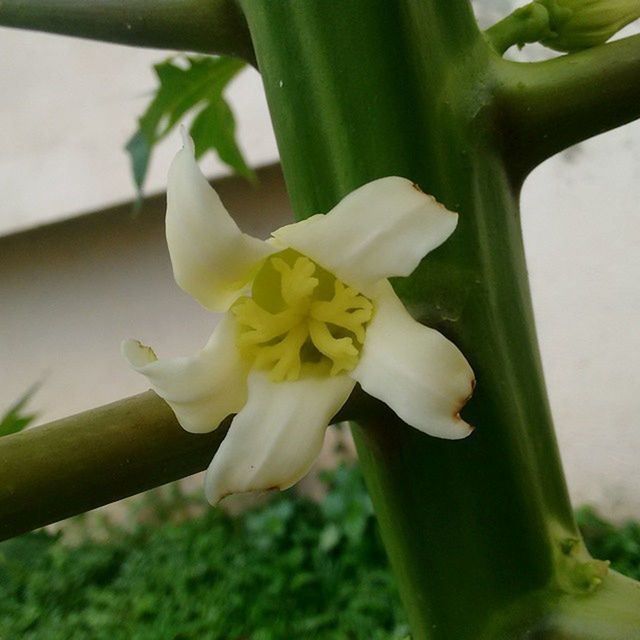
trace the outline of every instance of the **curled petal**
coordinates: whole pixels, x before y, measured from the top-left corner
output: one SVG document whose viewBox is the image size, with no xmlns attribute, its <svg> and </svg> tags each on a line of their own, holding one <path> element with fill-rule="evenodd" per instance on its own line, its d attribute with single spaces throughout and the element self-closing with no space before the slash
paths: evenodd
<svg viewBox="0 0 640 640">
<path fill-rule="evenodd" d="M 205 482 L 205 493 L 210 503 L 214 504 L 230 493 L 289 488 L 308 472 L 321 449 L 327 425 L 348 398 L 355 384 L 348 376 L 317 378 L 305 378 L 292 382 L 273 383 L 263 372 L 252 372 L 248 377 L 249 398 L 246 405 L 235 417 L 227 434 L 207 471 Z"/>
<path fill-rule="evenodd" d="M 168 178 L 166 229 L 167 240 L 175 278 L 180 287 L 210 310 L 226 311 L 238 295 L 237 290 L 245 285 L 257 264 L 275 250 L 269 244 L 241 232 L 226 210 L 219 197 L 202 174 L 195 160 L 192 141 L 185 134 L 185 144 L 172 163 Z"/>
<path fill-rule="evenodd" d="M 473 429 L 460 417 L 459 412 L 471 395 L 474 384 L 474 374 L 466 359 L 455 345 L 438 332 L 415 321 L 410 315 L 388 282 L 378 284 L 379 292 L 375 300 L 376 312 L 368 328 L 359 363 L 350 374 L 367 393 L 378 398 L 390 406 L 403 421 L 425 433 L 445 439 L 460 439 L 470 434 Z"/>
<path fill-rule="evenodd" d="M 233 322 L 228 316 L 219 323 L 205 347 L 194 356 L 158 360 L 153 351 L 136 340 L 123 341 L 122 352 L 133 368 L 147 377 L 154 391 L 170 405 L 182 427 L 186 430 L 195 433 L 204 433 L 216 429 L 225 417 L 240 410 L 246 401 L 247 391 L 247 366 L 241 361 L 234 343 L 234 331 Z"/>
<path fill-rule="evenodd" d="M 325 215 L 317 215 L 292 225 L 285 226 L 272 234 L 278 245 L 291 247 L 311 258 L 345 282 L 367 295 L 379 280 L 393 276 L 407 276 L 415 269 L 423 257 L 447 239 L 456 227 L 458 216 L 447 209 L 408 180 L 400 177 L 386 177 L 366 184 L 349 194 Z"/>
</svg>

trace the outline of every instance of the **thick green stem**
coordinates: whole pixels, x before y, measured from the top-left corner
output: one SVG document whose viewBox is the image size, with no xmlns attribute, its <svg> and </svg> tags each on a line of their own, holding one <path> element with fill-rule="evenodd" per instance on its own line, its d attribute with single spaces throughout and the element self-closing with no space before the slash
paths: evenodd
<svg viewBox="0 0 640 640">
<path fill-rule="evenodd" d="M 234 0 L 1 0 L 0 5 L 0 25 L 47 32 L 137 46 L 192 51 L 210 54 L 224 54 L 240 57 L 253 64 L 254 56 L 245 20 Z"/>
<path fill-rule="evenodd" d="M 212 459 L 226 433 L 231 416 L 214 433 L 193 435 L 182 430 L 169 406 L 154 393 L 151 391 L 16 434 L 0 438 L 0 540 L 40 527 L 204 470 Z M 373 414 L 379 406 L 357 389 L 336 417 L 336 422 Z"/>
<path fill-rule="evenodd" d="M 536 63 L 519 63 L 499 61 L 498 113 L 499 125 L 504 135 L 503 143 L 512 162 L 510 170 L 517 179 L 523 179 L 536 165 L 560 151 L 588 138 L 628 123 L 640 117 L 640 34 L 580 52 L 561 56 L 548 61 Z"/>
<path fill-rule="evenodd" d="M 496 56 L 478 31 L 467 0 L 405 2 L 384 0 L 354 0 L 338 3 L 318 3 L 311 0 L 245 0 L 242 4 L 248 20 L 267 93 L 286 178 L 296 214 L 302 218 L 331 207 L 348 192 L 370 180 L 390 174 L 408 177 L 461 215 L 455 236 L 427 258 L 412 277 L 395 284 L 416 315 L 458 343 L 477 373 L 478 388 L 464 415 L 478 429 L 468 440 L 455 442 L 432 439 L 401 423 L 389 410 L 355 428 L 359 453 L 387 547 L 410 619 L 414 640 L 465 640 L 517 638 L 541 624 L 561 593 L 580 594 L 586 607 L 601 566 L 592 564 L 578 539 L 559 458 L 545 391 L 534 328 L 521 235 L 516 192 L 497 130 L 493 95 L 500 83 Z"/>
<path fill-rule="evenodd" d="M 8 538 L 200 471 L 207 467 L 226 432 L 226 424 L 209 435 L 190 435 L 179 426 L 172 411 L 157 395 L 150 391 L 140 395 L 20 433 L 0 438 L 0 540 Z"/>
</svg>

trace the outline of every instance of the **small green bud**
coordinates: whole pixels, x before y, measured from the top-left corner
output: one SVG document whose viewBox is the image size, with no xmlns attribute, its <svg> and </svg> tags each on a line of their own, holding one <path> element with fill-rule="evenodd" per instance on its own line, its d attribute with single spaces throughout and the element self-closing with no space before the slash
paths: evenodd
<svg viewBox="0 0 640 640">
<path fill-rule="evenodd" d="M 518 28 L 519 38 L 517 43 L 520 48 L 526 43 L 536 42 L 548 37 L 554 37 L 555 33 L 550 29 L 549 24 L 550 20 L 548 10 L 541 3 L 533 2 L 513 11 L 512 18 L 518 21 Z"/>
<path fill-rule="evenodd" d="M 554 35 L 540 39 L 541 44 L 558 51 L 573 52 L 596 46 L 604 43 L 622 28 L 640 17 L 640 0 L 534 0 L 545 7 L 549 14 L 549 25 Z"/>
<path fill-rule="evenodd" d="M 549 28 L 549 12 L 541 3 L 535 1 L 519 8 L 491 27 L 486 32 L 486 36 L 493 47 L 498 53 L 502 54 L 512 46 L 517 44 L 521 48 L 527 43 L 537 42 L 545 38 L 554 37 L 555 33 Z"/>
</svg>

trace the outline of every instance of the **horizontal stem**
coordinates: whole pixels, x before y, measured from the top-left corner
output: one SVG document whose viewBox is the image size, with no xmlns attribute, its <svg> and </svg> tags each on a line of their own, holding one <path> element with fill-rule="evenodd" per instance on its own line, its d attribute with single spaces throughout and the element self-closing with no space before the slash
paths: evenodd
<svg viewBox="0 0 640 640">
<path fill-rule="evenodd" d="M 521 179 L 541 162 L 555 154 L 583 140 L 623 125 L 640 117 L 640 34 L 580 52 L 537 63 L 517 63 L 500 60 L 497 65 L 500 78 L 497 94 L 500 127 L 513 171 Z"/>
<path fill-rule="evenodd" d="M 233 0 L 1 0 L 0 5 L 0 25 L 73 36 L 142 47 L 190 51 L 208 54 L 224 54 L 242 58 L 253 64 L 255 59 L 250 37 L 243 14 Z"/>
<path fill-rule="evenodd" d="M 189 434 L 179 426 L 171 410 L 154 392 L 148 392 L 20 433 L 0 438 L 0 540 L 22 533 L 195 473 L 207 467 L 226 432 L 226 426 L 206 435 Z"/>
<path fill-rule="evenodd" d="M 204 470 L 210 462 L 226 434 L 231 418 L 227 418 L 219 428 L 208 434 L 191 434 L 181 428 L 169 406 L 153 392 L 148 392 L 15 434 L 0 438 L 0 541 Z M 345 406 L 335 418 L 337 422 L 378 410 L 376 405 L 358 388 Z"/>
</svg>

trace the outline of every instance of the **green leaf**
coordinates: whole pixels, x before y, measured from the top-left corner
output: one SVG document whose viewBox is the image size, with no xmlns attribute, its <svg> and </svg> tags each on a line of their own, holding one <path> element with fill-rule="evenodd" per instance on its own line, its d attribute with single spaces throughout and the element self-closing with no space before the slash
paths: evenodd
<svg viewBox="0 0 640 640">
<path fill-rule="evenodd" d="M 140 130 L 131 137 L 126 146 L 126 150 L 130 155 L 134 180 L 137 187 L 138 195 L 138 199 L 136 203 L 136 209 L 141 203 L 142 189 L 146 176 L 152 150 L 152 143 L 148 140 L 143 132 Z"/>
<path fill-rule="evenodd" d="M 244 177 L 254 184 L 257 178 L 252 169 L 247 165 L 235 139 L 235 122 L 233 114 L 229 106 L 223 98 L 218 101 L 212 102 L 199 113 L 191 126 L 190 133 L 195 143 L 196 158 L 201 158 L 209 149 L 217 151 L 219 158 L 226 164 L 234 169 L 236 173 Z"/>
<path fill-rule="evenodd" d="M 0 420 L 0 437 L 19 432 L 25 428 L 36 418 L 37 414 L 31 414 L 23 413 L 23 410 L 30 399 L 37 390 L 41 383 L 36 383 L 23 394 L 23 396 L 10 407 Z"/>
<path fill-rule="evenodd" d="M 237 173 L 251 181 L 255 181 L 255 174 L 248 166 L 235 140 L 235 121 L 231 110 L 224 98 L 223 93 L 228 84 L 245 65 L 242 61 L 225 57 L 189 56 L 180 54 L 172 57 L 154 67 L 159 84 L 149 105 L 138 121 L 138 129 L 127 143 L 126 148 L 131 161 L 134 180 L 140 197 L 154 147 L 190 112 L 198 112 L 190 131 L 195 143 L 198 157 L 210 150 L 217 152 L 221 160 Z"/>
</svg>

